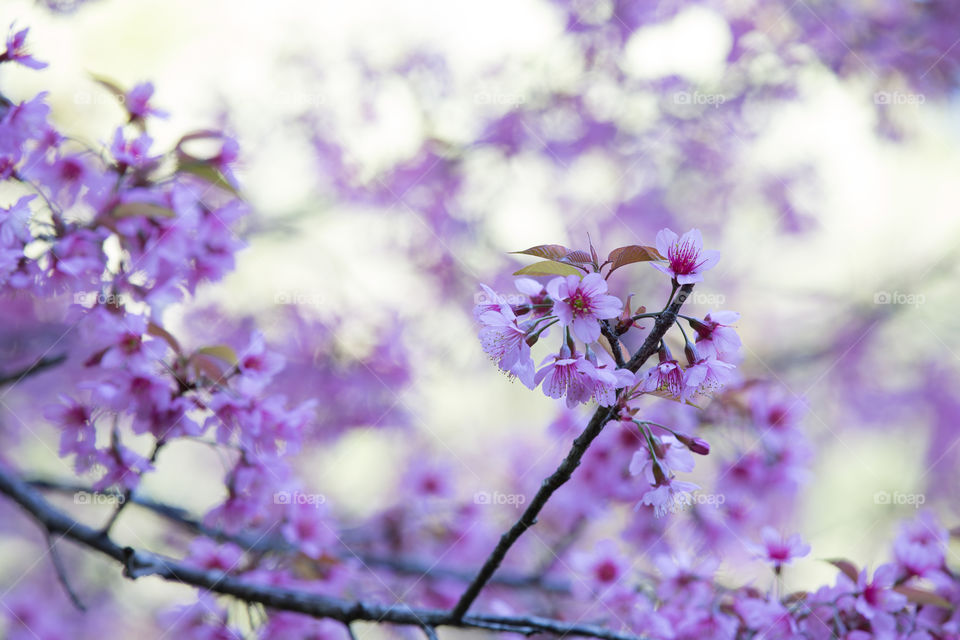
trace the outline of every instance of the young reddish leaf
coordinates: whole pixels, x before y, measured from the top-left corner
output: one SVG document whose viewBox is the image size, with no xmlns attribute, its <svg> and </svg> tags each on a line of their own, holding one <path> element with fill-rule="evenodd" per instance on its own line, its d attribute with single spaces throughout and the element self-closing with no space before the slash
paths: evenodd
<svg viewBox="0 0 960 640">
<path fill-rule="evenodd" d="M 566 254 L 562 259 L 565 262 L 569 262 L 577 264 L 588 264 L 592 262 L 592 259 L 589 254 L 581 250 L 574 250 Z"/>
<path fill-rule="evenodd" d="M 112 212 L 113 216 L 120 218 L 139 216 L 154 218 L 173 218 L 177 215 L 172 209 L 151 203 L 143 202 L 127 202 L 117 205 Z"/>
<path fill-rule="evenodd" d="M 907 597 L 910 602 L 921 605 L 933 605 L 947 609 L 952 610 L 954 609 L 953 605 L 946 599 L 932 592 L 909 586 L 901 585 L 893 587 L 893 590 Z"/>
<path fill-rule="evenodd" d="M 572 251 L 562 245 L 556 244 L 546 244 L 532 247 L 522 251 L 509 252 L 515 254 L 520 254 L 531 255 L 536 257 L 545 258 L 549 260 L 561 260 Z"/>
<path fill-rule="evenodd" d="M 612 265 L 610 271 L 610 273 L 623 266 L 633 263 L 647 261 L 663 260 L 664 259 L 654 247 L 639 245 L 629 245 L 617 248 L 611 251 L 607 259 Z"/>
<path fill-rule="evenodd" d="M 197 349 L 195 353 L 207 355 L 217 358 L 233 366 L 236 366 L 239 360 L 235 352 L 230 346 L 224 345 L 214 345 L 212 346 L 204 347 Z"/>
<path fill-rule="evenodd" d="M 147 333 L 152 336 L 160 338 L 166 341 L 177 354 L 182 353 L 181 347 L 175 337 L 163 328 L 151 321 L 147 326 Z"/>
<path fill-rule="evenodd" d="M 550 260 L 545 260 L 524 267 L 513 273 L 513 275 L 545 276 L 556 275 L 564 276 L 573 275 L 581 276 L 582 272 L 578 269 L 570 265 Z"/>
<path fill-rule="evenodd" d="M 826 562 L 830 563 L 840 570 L 845 575 L 854 582 L 856 582 L 858 578 L 858 571 L 855 565 L 851 562 L 844 559 L 827 559 Z"/>
</svg>

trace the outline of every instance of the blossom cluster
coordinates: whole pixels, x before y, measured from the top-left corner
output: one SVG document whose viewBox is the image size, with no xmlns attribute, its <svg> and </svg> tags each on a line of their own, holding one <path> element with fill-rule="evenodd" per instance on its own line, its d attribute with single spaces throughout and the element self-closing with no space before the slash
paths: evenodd
<svg viewBox="0 0 960 640">
<path fill-rule="evenodd" d="M 676 472 L 691 472 L 695 466 L 690 452 L 706 455 L 710 450 L 706 442 L 657 423 L 638 419 L 639 399 L 648 394 L 663 396 L 686 403 L 696 396 L 715 393 L 734 380 L 740 340 L 732 326 L 739 316 L 733 312 L 711 312 L 701 319 L 683 316 L 690 327 L 693 341 L 683 329 L 685 366 L 674 358 L 665 340 L 659 342 L 657 364 L 636 373 L 627 366 L 620 342 L 628 341 L 643 319 L 658 319 L 692 284 L 703 281 L 704 274 L 718 262 L 720 252 L 704 249 L 701 233 L 695 228 L 680 236 L 667 228 L 657 233 L 656 248 L 636 245 L 613 250 L 601 265 L 595 251 L 570 251 L 558 245 L 544 245 L 521 252 L 548 257 L 543 273 L 575 271 L 583 272 L 552 277 L 544 284 L 526 276 L 515 281 L 522 298 L 516 305 L 485 285 L 473 313 L 481 325 L 479 335 L 482 347 L 503 371 L 532 389 L 540 385 L 545 396 L 564 399 L 568 409 L 592 400 L 605 407 L 617 405 L 618 418 L 627 429 L 638 428 L 641 444 L 629 466 L 630 475 L 643 477 L 649 486 L 637 505 L 651 505 L 660 516 L 678 499 L 699 487 L 676 479 Z M 608 293 L 608 278 L 619 267 L 636 262 L 647 262 L 671 278 L 672 290 L 663 313 L 645 313 L 645 307 L 631 311 L 629 302 Z M 546 337 L 555 324 L 562 334 L 558 351 L 546 355 L 537 370 L 530 348 Z"/>
</svg>

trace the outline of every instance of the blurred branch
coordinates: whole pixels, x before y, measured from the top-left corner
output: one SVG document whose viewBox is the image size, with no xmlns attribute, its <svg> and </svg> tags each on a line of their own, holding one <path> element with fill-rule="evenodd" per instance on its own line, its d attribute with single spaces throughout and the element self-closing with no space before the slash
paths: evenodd
<svg viewBox="0 0 960 640">
<path fill-rule="evenodd" d="M 26 378 L 58 365 L 66 360 L 66 355 L 62 354 L 57 356 L 47 357 L 42 357 L 26 367 L 18 371 L 8 374 L 0 374 L 0 386 L 12 383 L 16 383 Z"/>
<path fill-rule="evenodd" d="M 248 551 L 259 553 L 282 552 L 296 552 L 297 548 L 281 536 L 253 531 L 241 531 L 230 533 L 204 524 L 202 520 L 191 515 L 183 508 L 156 501 L 133 492 L 124 500 L 146 509 L 190 531 L 220 542 L 230 542 Z M 437 566 L 433 563 L 395 555 L 383 556 L 351 548 L 344 558 L 349 559 L 358 559 L 365 565 L 384 568 L 401 575 L 411 575 L 428 579 L 451 579 L 466 583 L 473 579 L 476 571 Z M 570 585 L 562 581 L 546 579 L 540 571 L 533 575 L 510 572 L 504 572 L 491 581 L 501 586 L 522 589 L 537 589 L 548 593 L 570 594 Z M 124 493 L 117 491 L 95 491 L 87 485 L 37 478 L 25 480 L 33 488 L 67 494 L 84 493 L 104 495 L 118 498 L 125 497 Z"/>
<path fill-rule="evenodd" d="M 474 614 L 458 617 L 447 611 L 413 608 L 403 604 L 385 605 L 360 601 L 349 601 L 309 592 L 249 582 L 215 570 L 204 570 L 155 553 L 120 546 L 104 533 L 81 523 L 49 503 L 38 490 L 4 467 L 0 467 L 0 492 L 7 495 L 33 517 L 49 534 L 67 538 L 111 558 L 123 566 L 123 574 L 130 579 L 151 576 L 235 597 L 246 602 L 255 602 L 275 610 L 300 613 L 319 618 L 330 618 L 347 624 L 360 621 L 434 628 L 442 626 L 482 629 L 523 634 L 545 633 L 562 637 L 571 635 L 608 640 L 645 640 L 641 637 L 607 629 L 595 625 L 570 623 L 554 619 L 531 616 L 503 616 L 484 614 Z"/>
<path fill-rule="evenodd" d="M 502 535 L 498 543 L 476 576 L 452 610 L 452 619 L 461 619 L 500 566 L 508 551 L 524 532 L 536 523 L 540 512 L 555 491 L 568 481 L 591 443 L 599 435 L 606 423 L 617 416 L 617 406 L 609 407 L 598 407 L 584 431 L 577 437 L 567 455 L 554 472 L 543 481 L 540 488 L 520 517 L 507 532 Z M 654 326 L 641 346 L 624 367 L 635 373 L 658 349 L 661 339 L 675 322 L 680 309 L 692 290 L 693 284 L 686 284 L 679 288 L 680 295 L 671 296 L 671 302 L 655 319 Z M 674 295 L 678 290 L 674 284 Z"/>
</svg>

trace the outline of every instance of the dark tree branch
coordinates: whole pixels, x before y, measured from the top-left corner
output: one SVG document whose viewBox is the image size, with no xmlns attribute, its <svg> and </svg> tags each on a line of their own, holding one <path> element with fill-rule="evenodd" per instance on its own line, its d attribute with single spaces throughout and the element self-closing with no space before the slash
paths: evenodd
<svg viewBox="0 0 960 640">
<path fill-rule="evenodd" d="M 46 357 L 42 357 L 26 367 L 18 371 L 7 374 L 0 374 L 0 386 L 18 382 L 26 378 L 58 365 L 66 360 L 66 355 L 62 354 L 56 356 Z"/>
<path fill-rule="evenodd" d="M 109 536 L 98 530 L 78 522 L 70 516 L 47 502 L 40 492 L 7 468 L 0 466 L 0 491 L 18 504 L 52 535 L 67 538 L 113 559 L 122 565 L 124 575 L 131 579 L 151 576 L 237 598 L 248 603 L 258 603 L 272 609 L 337 620 L 345 624 L 359 621 L 435 628 L 443 626 L 480 629 L 523 634 L 545 633 L 561 637 L 577 636 L 610 640 L 646 640 L 642 637 L 590 624 L 582 624 L 535 616 L 506 616 L 487 614 L 471 614 L 455 619 L 450 611 L 413 608 L 403 604 L 386 605 L 361 601 L 349 601 L 308 592 L 249 582 L 219 571 L 201 569 L 155 553 L 117 545 Z"/>
<path fill-rule="evenodd" d="M 215 527 L 208 526 L 182 508 L 153 500 L 133 492 L 127 501 L 150 511 L 185 529 L 217 541 L 233 543 L 245 550 L 257 553 L 285 553 L 296 552 L 297 548 L 281 536 L 254 531 L 241 531 L 229 533 Z M 428 579 L 451 579 L 469 584 L 476 572 L 472 570 L 438 566 L 430 562 L 399 556 L 385 556 L 369 553 L 359 549 L 352 549 L 344 557 L 350 559 L 359 559 L 365 566 L 385 568 L 397 574 L 421 577 Z M 570 594 L 570 585 L 563 581 L 547 579 L 540 571 L 532 575 L 513 572 L 501 572 L 491 582 L 501 586 L 522 589 L 537 589 L 544 592 L 560 594 Z M 76 483 L 61 482 L 43 478 L 27 479 L 27 484 L 35 488 L 69 494 L 80 492 L 122 498 L 125 494 L 116 490 L 95 491 L 88 486 Z"/>
<path fill-rule="evenodd" d="M 473 581 L 464 592 L 452 611 L 452 617 L 456 620 L 461 620 L 500 565 L 510 548 L 525 531 L 536 523 L 539 513 L 556 490 L 570 479 L 573 472 L 579 465 L 588 447 L 600 433 L 607 422 L 616 417 L 618 410 L 614 407 L 598 407 L 585 429 L 575 440 L 568 454 L 553 473 L 543 481 L 540 488 L 520 517 L 508 531 L 504 533 Z M 668 330 L 675 322 L 680 309 L 692 289 L 692 283 L 682 286 L 665 310 L 656 317 L 654 326 L 641 346 L 626 365 L 627 369 L 635 373 L 657 350 L 661 340 Z"/>
</svg>

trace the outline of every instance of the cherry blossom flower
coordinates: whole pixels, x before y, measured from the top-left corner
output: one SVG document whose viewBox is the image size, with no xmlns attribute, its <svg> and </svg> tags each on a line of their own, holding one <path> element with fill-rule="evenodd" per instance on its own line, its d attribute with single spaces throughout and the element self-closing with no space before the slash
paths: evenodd
<svg viewBox="0 0 960 640">
<path fill-rule="evenodd" d="M 659 253 L 666 258 L 667 264 L 656 262 L 650 262 L 653 267 L 672 277 L 681 285 L 699 282 L 703 280 L 703 273 L 715 266 L 719 259 L 720 252 L 715 250 L 703 250 L 702 236 L 698 229 L 691 229 L 681 237 L 668 228 L 660 230 L 656 237 L 656 247 Z"/>
<path fill-rule="evenodd" d="M 41 69 L 47 67 L 47 63 L 36 60 L 27 50 L 26 45 L 26 38 L 29 31 L 28 27 L 19 31 L 15 31 L 14 25 L 11 25 L 9 33 L 6 40 L 6 50 L 0 56 L 0 63 L 7 61 L 12 61 L 33 69 Z"/>
<path fill-rule="evenodd" d="M 897 572 L 894 564 L 883 564 L 876 568 L 872 579 L 868 579 L 868 572 L 865 568 L 859 573 L 856 586 L 858 595 L 855 604 L 855 609 L 862 615 L 873 623 L 880 617 L 880 624 L 886 623 L 888 614 L 902 609 L 908 602 L 906 596 L 892 590 L 896 583 Z"/>
<path fill-rule="evenodd" d="M 571 327 L 575 336 L 588 344 L 596 341 L 601 335 L 600 320 L 618 317 L 623 306 L 621 299 L 607 294 L 607 282 L 600 274 L 592 273 L 580 279 L 574 275 L 555 278 L 548 283 L 546 288 L 550 296 L 554 301 L 554 312 L 563 327 Z"/>
<path fill-rule="evenodd" d="M 735 378 L 734 365 L 712 358 L 701 358 L 687 368 L 684 372 L 684 386 L 694 394 L 705 394 L 719 390 Z"/>
<path fill-rule="evenodd" d="M 930 512 L 924 511 L 915 519 L 902 524 L 899 534 L 894 543 L 894 556 L 899 566 L 912 576 L 926 576 L 941 569 L 944 564 L 945 551 L 948 540 L 948 533 Z"/>
<path fill-rule="evenodd" d="M 687 396 L 688 386 L 684 377 L 684 373 L 678 362 L 668 355 L 662 356 L 659 363 L 647 371 L 642 380 L 641 390 L 648 392 L 663 391 L 674 397 L 685 400 Z"/>
<path fill-rule="evenodd" d="M 548 355 L 541 364 L 545 364 L 536 374 L 534 380 L 535 385 L 543 383 L 541 388 L 546 396 L 553 398 L 565 397 L 567 407 L 571 408 L 586 401 L 594 394 L 598 376 L 596 367 L 586 359 L 582 353 L 572 351 L 565 343 L 558 354 Z"/>
<path fill-rule="evenodd" d="M 131 118 L 142 119 L 150 115 L 161 118 L 165 118 L 168 114 L 166 112 L 156 109 L 150 104 L 150 100 L 154 93 L 154 88 L 153 84 L 149 82 L 137 84 L 125 94 L 124 105 L 131 116 Z"/>
<path fill-rule="evenodd" d="M 758 545 L 754 544 L 748 545 L 756 557 L 769 562 L 773 565 L 776 572 L 780 571 L 783 565 L 789 564 L 796 559 L 808 555 L 810 551 L 810 545 L 803 542 L 799 534 L 793 534 L 785 538 L 772 527 L 766 526 L 761 531 L 761 537 L 762 543 Z"/>
<path fill-rule="evenodd" d="M 535 388 L 534 377 L 534 367 L 526 332 L 522 329 L 509 305 L 502 305 L 499 310 L 484 311 L 479 318 L 483 326 L 479 334 L 482 348 L 492 359 L 496 360 L 500 369 L 517 378 L 526 386 L 531 389 Z"/>
<path fill-rule="evenodd" d="M 735 364 L 739 358 L 739 352 L 742 345 L 740 338 L 731 325 L 739 319 L 740 314 L 732 311 L 718 311 L 708 313 L 702 321 L 690 322 L 697 333 L 695 341 L 697 349 L 702 356 L 730 362 Z"/>
</svg>

